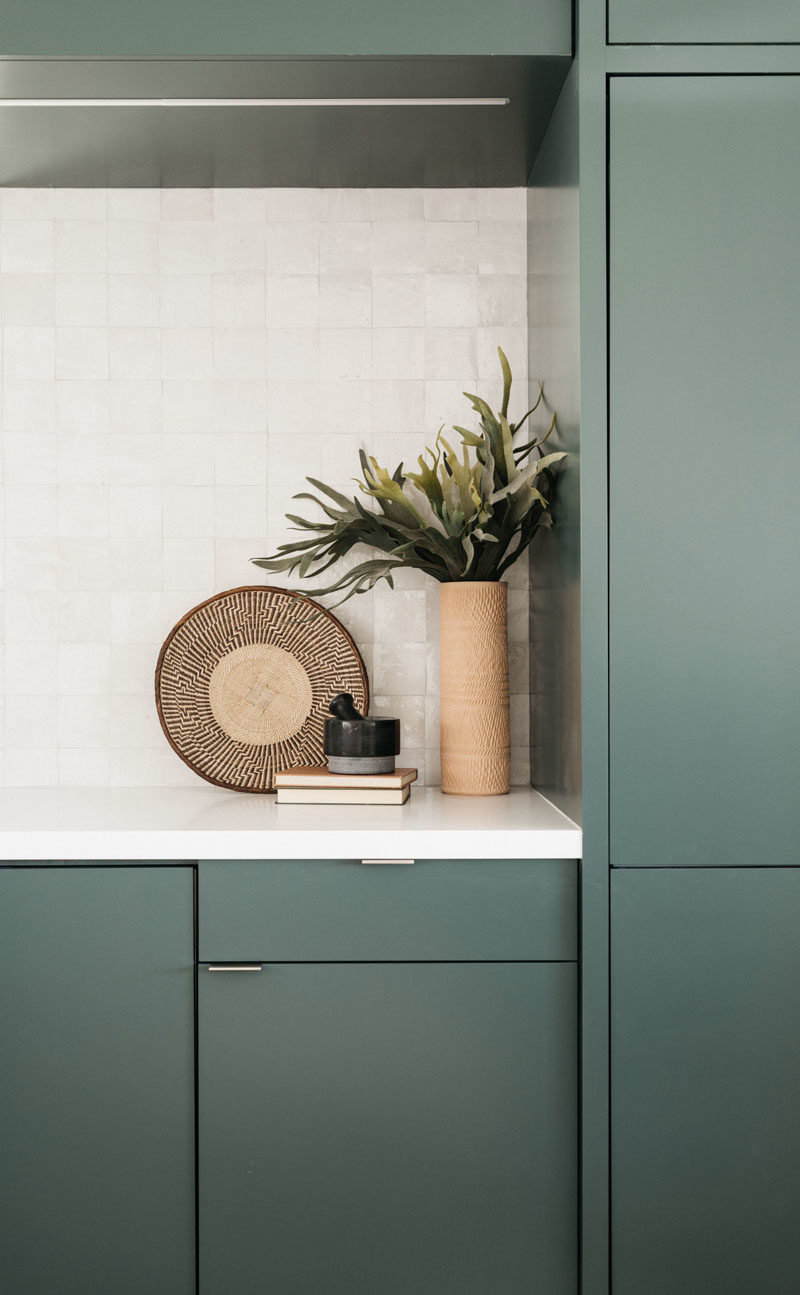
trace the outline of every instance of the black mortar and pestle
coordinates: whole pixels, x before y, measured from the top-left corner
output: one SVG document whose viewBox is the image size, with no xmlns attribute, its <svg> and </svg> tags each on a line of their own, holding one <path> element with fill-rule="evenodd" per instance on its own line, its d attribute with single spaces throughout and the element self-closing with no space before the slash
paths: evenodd
<svg viewBox="0 0 800 1295">
<path fill-rule="evenodd" d="M 352 694 L 340 692 L 328 703 L 332 716 L 325 721 L 323 747 L 330 773 L 346 774 L 373 774 L 392 773 L 395 769 L 395 759 L 400 749 L 400 720 L 392 717 L 367 717 L 361 714 L 355 706 Z"/>
</svg>

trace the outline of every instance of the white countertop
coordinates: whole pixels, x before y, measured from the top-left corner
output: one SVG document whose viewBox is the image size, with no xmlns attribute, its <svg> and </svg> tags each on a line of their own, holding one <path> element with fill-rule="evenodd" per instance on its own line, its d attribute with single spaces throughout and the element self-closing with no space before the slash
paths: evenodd
<svg viewBox="0 0 800 1295">
<path fill-rule="evenodd" d="M 582 830 L 540 794 L 528 787 L 514 788 L 508 796 L 474 798 L 446 796 L 437 789 L 415 788 L 405 806 L 278 806 L 273 796 L 229 792 L 209 786 L 183 789 L 15 789 L 0 792 L 0 860 L 5 861 L 177 860 L 271 858 L 581 858 Z"/>
</svg>

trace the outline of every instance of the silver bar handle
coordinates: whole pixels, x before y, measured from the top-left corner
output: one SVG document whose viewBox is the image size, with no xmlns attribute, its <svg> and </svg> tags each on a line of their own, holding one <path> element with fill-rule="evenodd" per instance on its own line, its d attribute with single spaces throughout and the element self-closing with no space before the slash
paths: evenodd
<svg viewBox="0 0 800 1295">
<path fill-rule="evenodd" d="M 362 865 L 414 865 L 415 859 L 400 858 L 372 858 L 361 860 Z"/>
<path fill-rule="evenodd" d="M 259 963 L 236 963 L 234 964 L 208 964 L 208 972 L 261 972 L 263 964 Z"/>
</svg>

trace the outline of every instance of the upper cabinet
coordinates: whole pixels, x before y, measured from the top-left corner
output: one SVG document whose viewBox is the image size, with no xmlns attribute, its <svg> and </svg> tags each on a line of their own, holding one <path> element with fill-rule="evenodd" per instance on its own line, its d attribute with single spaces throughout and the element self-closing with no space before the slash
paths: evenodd
<svg viewBox="0 0 800 1295">
<path fill-rule="evenodd" d="M 610 117 L 610 696 L 612 862 L 620 866 L 796 864 L 800 824 L 798 797 L 797 657 L 800 629 L 795 576 L 800 530 L 795 488 L 800 472 L 800 439 L 797 432 L 800 274 L 796 220 L 800 199 L 800 172 L 790 164 L 800 129 L 800 76 L 617 77 L 612 81 Z"/>
<path fill-rule="evenodd" d="M 763 44 L 800 42 L 800 8 L 795 0 L 763 0 L 757 5 L 748 0 L 615 0 L 608 0 L 609 42 L 617 44 Z"/>
<path fill-rule="evenodd" d="M 0 186 L 131 187 L 239 187 L 243 186 L 382 187 L 525 185 L 572 58 L 573 29 L 571 0 L 508 0 L 501 17 L 479 0 L 450 0 L 445 6 L 414 0 L 399 5 L 357 0 L 300 0 L 292 5 L 270 0 L 232 0 L 224 6 L 205 0 L 142 0 L 134 7 L 117 0 L 45 0 L 33 10 L 27 0 L 6 0 L 0 34 Z"/>
<path fill-rule="evenodd" d="M 478 0 L 451 0 L 446 4 L 430 4 L 428 0 L 407 0 L 402 4 L 378 4 L 365 0 L 299 0 L 291 5 L 273 0 L 232 0 L 223 6 L 207 0 L 142 0 L 135 6 L 107 0 L 76 0 L 69 4 L 48 0 L 33 6 L 26 0 L 5 0 L 0 51 L 5 56 L 124 56 L 147 57 L 282 56 L 542 54 L 562 55 L 571 53 L 572 17 L 570 0 L 506 0 L 500 21 L 494 8 Z"/>
</svg>

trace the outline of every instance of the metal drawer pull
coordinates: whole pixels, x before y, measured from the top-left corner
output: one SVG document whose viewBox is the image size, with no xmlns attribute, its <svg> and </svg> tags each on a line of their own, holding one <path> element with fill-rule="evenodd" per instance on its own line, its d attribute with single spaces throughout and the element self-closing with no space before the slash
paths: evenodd
<svg viewBox="0 0 800 1295">
<path fill-rule="evenodd" d="M 378 859 L 375 858 L 371 859 L 361 859 L 362 865 L 414 865 L 415 859 L 403 859 L 399 858 L 387 859 L 382 858 Z"/>
<path fill-rule="evenodd" d="M 208 964 L 208 972 L 261 972 L 263 964 L 249 963 L 251 964 L 240 963 L 236 964 Z"/>
</svg>

